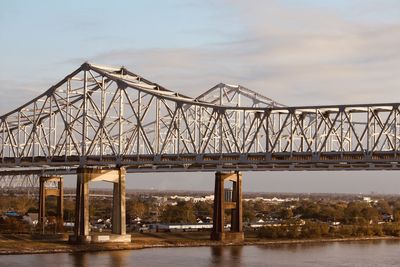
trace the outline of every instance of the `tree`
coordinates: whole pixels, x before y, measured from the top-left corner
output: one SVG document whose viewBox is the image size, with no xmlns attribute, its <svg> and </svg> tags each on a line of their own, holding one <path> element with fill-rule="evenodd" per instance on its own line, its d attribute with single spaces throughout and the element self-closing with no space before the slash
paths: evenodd
<svg viewBox="0 0 400 267">
<path fill-rule="evenodd" d="M 383 200 L 379 200 L 377 204 L 376 203 L 377 208 L 381 214 L 392 214 L 393 211 L 389 204 L 386 200 L 382 199 Z"/>
<path fill-rule="evenodd" d="M 13 209 L 21 213 L 25 213 L 27 212 L 29 208 L 38 206 L 37 205 L 37 203 L 35 199 L 31 197 L 27 196 L 20 196 L 12 198 L 10 205 L 11 205 Z"/>
<path fill-rule="evenodd" d="M 318 219 L 325 222 L 332 221 L 337 221 L 342 219 L 343 217 L 343 210 L 340 206 L 336 207 L 334 207 L 330 205 L 323 205 L 321 208 L 319 213 L 318 214 Z"/>
<path fill-rule="evenodd" d="M 243 221 L 248 222 L 252 222 L 256 217 L 255 218 L 256 213 L 254 209 L 254 205 L 249 201 L 244 201 L 242 202 L 243 204 L 242 208 L 243 212 Z"/>
<path fill-rule="evenodd" d="M 128 207 L 127 208 L 127 214 L 131 215 L 130 216 L 143 218 L 147 212 L 148 209 L 144 202 L 137 201 L 132 201 L 134 202 L 130 202 Z"/>
<path fill-rule="evenodd" d="M 393 214 L 394 218 L 394 222 L 400 222 L 400 210 L 395 210 Z"/>
<path fill-rule="evenodd" d="M 258 213 L 262 212 L 260 213 L 268 212 L 270 210 L 268 206 L 264 201 L 260 200 L 253 202 L 254 210 Z"/>
<path fill-rule="evenodd" d="M 293 217 L 293 213 L 291 209 L 289 208 L 283 208 L 279 211 L 279 215 L 281 219 L 287 220 L 292 218 Z"/>
<path fill-rule="evenodd" d="M 194 213 L 194 207 L 193 203 L 189 202 L 177 202 L 179 203 L 175 206 L 170 205 L 166 206 L 161 215 L 161 220 L 162 222 L 171 223 L 195 223 L 196 221 L 196 217 Z"/>
<path fill-rule="evenodd" d="M 208 217 L 206 216 L 212 217 L 213 213 L 213 208 L 212 203 L 200 201 L 194 204 L 195 214 L 199 217 Z"/>
<path fill-rule="evenodd" d="M 322 236 L 328 236 L 329 232 L 329 227 L 326 223 L 322 223 L 318 222 L 307 221 L 305 225 L 302 226 L 302 229 L 301 236 L 305 238 L 318 238 Z"/>
<path fill-rule="evenodd" d="M 295 214 L 298 214 L 302 215 L 302 218 L 309 219 L 317 218 L 321 208 L 320 209 L 320 205 L 317 203 L 305 201 L 306 202 L 301 203 L 301 205 L 295 210 Z"/>
<path fill-rule="evenodd" d="M 360 223 L 365 221 L 364 216 L 364 214 L 362 212 L 363 209 L 369 207 L 369 204 L 362 202 L 357 201 L 355 202 L 350 202 L 347 207 L 344 211 L 344 219 L 345 223 L 350 224 Z"/>
<path fill-rule="evenodd" d="M 364 219 L 368 221 L 375 221 L 375 222 L 379 220 L 379 213 L 376 208 L 370 207 L 366 207 L 361 210 L 361 214 L 362 213 Z"/>
</svg>

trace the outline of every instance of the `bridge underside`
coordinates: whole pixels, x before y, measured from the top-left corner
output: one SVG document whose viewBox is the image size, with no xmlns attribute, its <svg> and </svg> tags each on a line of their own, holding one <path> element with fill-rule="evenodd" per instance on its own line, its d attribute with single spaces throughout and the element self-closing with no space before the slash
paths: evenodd
<svg viewBox="0 0 400 267">
<path fill-rule="evenodd" d="M 386 151 L 384 152 L 377 152 L 369 155 L 361 152 L 327 152 L 318 154 L 305 152 L 282 153 L 214 154 L 199 155 L 195 154 L 169 155 L 148 155 L 117 158 L 114 156 L 91 156 L 85 157 L 85 165 L 101 168 L 111 168 L 117 166 L 124 166 L 129 173 L 161 172 L 188 172 L 207 171 L 211 172 L 220 171 L 312 171 L 353 170 L 400 170 L 400 153 L 397 151 Z M 48 159 L 39 157 L 19 159 L 17 163 L 14 158 L 4 158 L 0 168 L 0 175 L 35 174 L 55 174 L 66 175 L 76 173 L 76 169 L 80 166 L 81 158 L 74 156 Z"/>
</svg>

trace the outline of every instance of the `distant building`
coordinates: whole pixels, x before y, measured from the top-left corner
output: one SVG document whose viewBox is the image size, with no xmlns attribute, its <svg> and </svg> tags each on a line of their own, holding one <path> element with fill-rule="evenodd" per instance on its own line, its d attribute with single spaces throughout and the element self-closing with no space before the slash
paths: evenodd
<svg viewBox="0 0 400 267">
<path fill-rule="evenodd" d="M 383 221 L 386 222 L 392 222 L 394 220 L 394 216 L 390 214 L 383 214 Z"/>
<path fill-rule="evenodd" d="M 247 198 L 243 200 L 246 201 L 262 201 L 267 202 L 273 204 L 283 203 L 286 202 L 299 201 L 299 198 L 280 198 L 276 197 L 270 198 L 257 197 L 253 198 Z"/>
<path fill-rule="evenodd" d="M 187 202 L 191 201 L 195 203 L 200 202 L 210 202 L 214 200 L 214 195 L 210 195 L 201 197 L 185 196 L 181 196 L 175 195 L 169 197 L 170 200 L 174 200 L 178 201 Z M 171 204 L 167 202 L 167 204 L 171 205 Z"/>
<path fill-rule="evenodd" d="M 28 213 L 27 215 L 29 216 L 31 220 L 33 225 L 36 225 L 38 222 L 38 213 Z"/>
<path fill-rule="evenodd" d="M 368 203 L 372 202 L 371 197 L 363 197 L 363 201 Z"/>
</svg>

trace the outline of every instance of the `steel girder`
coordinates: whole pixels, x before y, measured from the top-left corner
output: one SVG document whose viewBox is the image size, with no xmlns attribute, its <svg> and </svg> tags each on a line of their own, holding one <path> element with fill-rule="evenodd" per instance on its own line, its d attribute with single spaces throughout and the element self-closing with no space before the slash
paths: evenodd
<svg viewBox="0 0 400 267">
<path fill-rule="evenodd" d="M 325 106 L 287 107 L 244 87 L 219 84 L 197 98 L 192 98 L 169 90 L 123 68 L 110 68 L 84 63 L 82 66 L 38 97 L 17 109 L 0 117 L 0 173 L 10 171 L 42 169 L 60 173 L 69 173 L 79 166 L 92 165 L 104 167 L 122 165 L 130 172 L 161 171 L 214 171 L 219 169 L 236 170 L 319 170 L 342 169 L 398 169 L 399 133 L 399 103 Z"/>
</svg>

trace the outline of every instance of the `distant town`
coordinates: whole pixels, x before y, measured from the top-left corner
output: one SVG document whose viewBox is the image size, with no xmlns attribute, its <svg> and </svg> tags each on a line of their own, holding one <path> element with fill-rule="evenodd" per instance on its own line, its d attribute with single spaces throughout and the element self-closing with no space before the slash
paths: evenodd
<svg viewBox="0 0 400 267">
<path fill-rule="evenodd" d="M 261 238 L 308 238 L 331 237 L 395 236 L 400 236 L 400 195 L 325 194 L 261 193 L 244 193 L 243 202 L 243 213 L 244 231 L 254 234 Z M 150 232 L 197 231 L 211 231 L 212 225 L 214 195 L 210 192 L 138 190 L 131 190 L 127 192 L 126 207 L 128 231 L 142 233 Z M 38 225 L 38 195 L 15 191 L 2 192 L 0 199 L 0 233 L 16 233 L 55 232 L 55 223 L 56 206 L 55 199 L 49 198 L 45 225 Z M 90 228 L 92 232 L 109 232 L 112 225 L 111 215 L 112 209 L 112 191 L 103 189 L 91 189 L 90 194 Z M 73 189 L 65 189 L 64 202 L 64 215 L 63 232 L 73 232 L 75 211 L 75 193 Z M 225 226 L 228 230 L 230 226 L 227 222 Z M 230 214 L 226 214 L 228 223 Z"/>
</svg>

